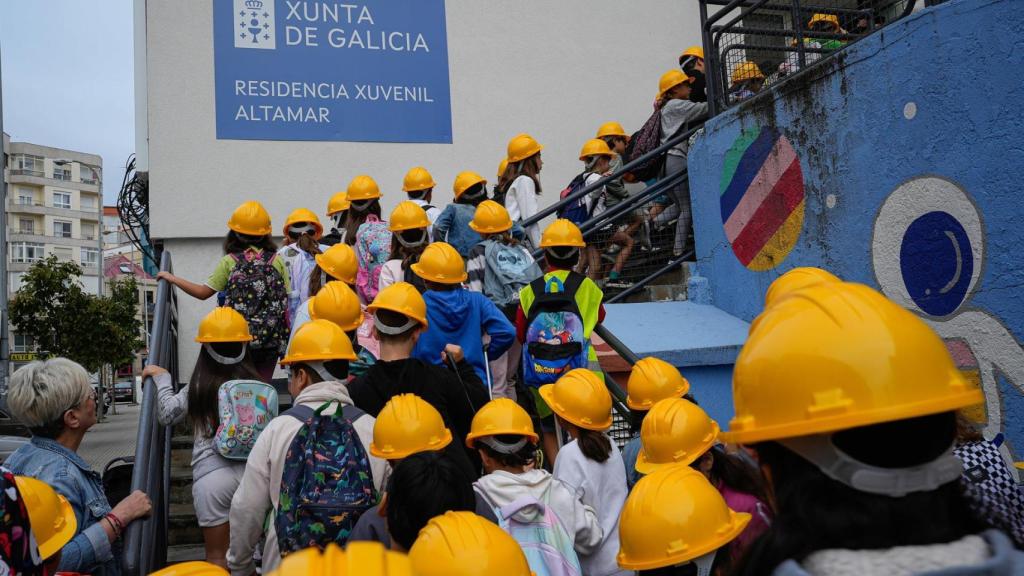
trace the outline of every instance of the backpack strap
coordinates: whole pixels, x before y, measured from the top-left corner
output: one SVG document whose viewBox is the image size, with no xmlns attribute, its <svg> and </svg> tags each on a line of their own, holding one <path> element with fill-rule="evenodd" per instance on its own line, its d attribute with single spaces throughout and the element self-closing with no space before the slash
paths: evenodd
<svg viewBox="0 0 1024 576">
<path fill-rule="evenodd" d="M 563 282 L 563 286 L 565 293 L 571 295 L 574 299 L 577 292 L 585 279 L 585 276 L 574 271 L 570 270 L 566 278 Z"/>
<path fill-rule="evenodd" d="M 315 415 L 315 409 L 309 406 L 300 404 L 296 404 L 288 410 L 282 413 L 281 416 L 290 416 L 304 423 Z"/>
</svg>

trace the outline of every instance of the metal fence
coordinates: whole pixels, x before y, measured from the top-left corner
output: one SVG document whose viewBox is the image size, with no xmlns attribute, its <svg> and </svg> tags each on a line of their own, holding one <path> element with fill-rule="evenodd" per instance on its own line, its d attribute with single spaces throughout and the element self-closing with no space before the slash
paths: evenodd
<svg viewBox="0 0 1024 576">
<path fill-rule="evenodd" d="M 909 14 L 916 4 L 916 0 L 700 0 L 709 108 L 712 116 L 729 107 L 755 96 L 766 88 L 787 78 L 841 50 L 846 46 Z M 709 16 L 709 7 L 719 9 Z"/>
<path fill-rule="evenodd" d="M 168 535 L 170 475 L 171 430 L 158 422 L 157 414 L 158 402 L 155 382 L 144 383 L 131 489 L 144 491 L 151 499 L 153 506 L 152 515 L 148 518 L 131 523 L 126 530 L 122 568 L 124 574 L 131 576 L 148 574 L 162 567 L 166 562 Z M 176 297 L 172 286 L 164 279 L 158 284 L 152 333 L 149 341 L 150 362 L 169 370 L 173 382 L 178 382 L 177 334 L 178 322 Z M 161 257 L 161 270 L 172 271 L 171 255 L 165 251 Z"/>
</svg>

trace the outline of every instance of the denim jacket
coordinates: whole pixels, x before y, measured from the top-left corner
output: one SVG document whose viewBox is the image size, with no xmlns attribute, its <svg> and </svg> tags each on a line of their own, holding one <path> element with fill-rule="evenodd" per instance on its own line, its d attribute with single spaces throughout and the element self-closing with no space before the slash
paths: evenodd
<svg viewBox="0 0 1024 576">
<path fill-rule="evenodd" d="M 464 259 L 469 258 L 470 252 L 482 239 L 480 235 L 469 227 L 469 222 L 473 220 L 477 208 L 473 205 L 452 203 L 447 205 L 435 222 L 431 230 L 435 241 L 442 241 L 451 244 Z M 521 240 L 525 237 L 525 232 L 519 222 L 513 224 L 511 232 L 514 238 Z"/>
<path fill-rule="evenodd" d="M 33 477 L 48 484 L 57 492 L 66 497 L 74 510 L 78 524 L 78 531 L 74 538 L 63 548 L 58 570 L 108 576 L 120 574 L 120 563 L 121 549 L 119 543 L 112 546 L 100 521 L 111 509 L 103 489 L 100 475 L 91 469 L 81 457 L 52 439 L 34 436 L 29 443 L 19 448 L 5 461 L 5 466 L 15 474 Z"/>
</svg>

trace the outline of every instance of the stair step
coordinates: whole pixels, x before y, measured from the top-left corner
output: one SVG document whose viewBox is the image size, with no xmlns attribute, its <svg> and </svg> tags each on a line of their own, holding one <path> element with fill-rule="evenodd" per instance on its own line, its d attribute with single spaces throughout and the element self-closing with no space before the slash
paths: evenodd
<svg viewBox="0 0 1024 576">
<path fill-rule="evenodd" d="M 205 560 L 205 547 L 202 545 L 179 545 L 177 546 L 169 546 L 167 550 L 167 561 L 168 565 L 177 563 L 193 561 L 200 561 Z"/>
<path fill-rule="evenodd" d="M 193 501 L 192 490 L 191 491 L 193 480 L 191 467 L 183 466 L 175 466 L 171 468 L 170 487 L 170 496 L 169 500 L 172 505 L 188 503 L 189 505 Z"/>
<path fill-rule="evenodd" d="M 173 546 L 203 545 L 202 531 L 198 523 L 192 503 L 190 501 L 183 503 L 171 503 L 169 507 L 168 528 L 168 545 Z"/>
<path fill-rule="evenodd" d="M 191 435 L 174 435 L 171 439 L 171 446 L 172 450 L 179 449 L 187 449 L 190 453 L 194 444 L 194 437 Z"/>
</svg>

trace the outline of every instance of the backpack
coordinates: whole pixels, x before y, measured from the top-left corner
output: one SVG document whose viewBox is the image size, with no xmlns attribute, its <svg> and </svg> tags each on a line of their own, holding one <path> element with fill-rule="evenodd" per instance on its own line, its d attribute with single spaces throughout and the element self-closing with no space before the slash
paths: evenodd
<svg viewBox="0 0 1024 576">
<path fill-rule="evenodd" d="M 408 283 L 414 286 L 420 294 L 424 294 L 427 289 L 423 279 L 413 272 L 411 268 L 411 264 L 416 263 L 411 261 L 409 266 L 403 270 L 403 280 Z"/>
<path fill-rule="evenodd" d="M 631 136 L 624 155 L 624 162 L 629 163 L 660 146 L 661 130 L 661 108 L 658 107 L 640 129 Z M 664 154 L 632 169 L 630 173 L 639 181 L 644 181 L 659 177 L 665 161 Z"/>
<path fill-rule="evenodd" d="M 588 366 L 589 341 L 584 335 L 584 324 L 575 296 L 584 279 L 582 275 L 570 271 L 564 283 L 555 276 L 545 279 L 544 275 L 530 283 L 535 297 L 527 318 L 527 328 L 522 357 L 522 379 L 528 386 L 537 387 L 557 381 L 563 374 L 571 370 Z"/>
<path fill-rule="evenodd" d="M 543 275 L 541 268 L 525 250 L 518 246 L 511 246 L 492 240 L 482 242 L 484 247 L 485 267 L 483 292 L 499 309 L 518 303 L 520 290 L 535 279 Z"/>
<path fill-rule="evenodd" d="M 564 206 L 558 210 L 558 218 L 567 219 L 578 225 L 582 224 L 588 220 L 590 216 L 590 211 L 587 206 L 587 197 L 585 195 Z M 585 187 L 587 178 L 590 173 L 584 172 L 575 177 L 565 189 L 560 193 L 560 199 L 563 200 L 570 195 L 577 192 Z"/>
<path fill-rule="evenodd" d="M 288 246 L 283 249 L 284 254 L 283 259 L 287 265 L 292 288 L 288 300 L 288 318 L 294 318 L 299 305 L 309 299 L 309 278 L 316 264 L 314 256 L 296 246 Z"/>
<path fill-rule="evenodd" d="M 225 290 L 225 305 L 235 309 L 246 319 L 253 339 L 250 345 L 252 349 L 271 350 L 283 353 L 290 335 L 290 329 L 287 314 L 288 295 L 284 279 L 271 264 L 278 255 L 267 252 L 256 255 L 247 252 L 242 255 L 231 254 L 236 263 L 229 276 Z"/>
<path fill-rule="evenodd" d="M 220 455 L 228 459 L 243 461 L 247 459 L 252 448 L 260 434 L 278 413 L 278 394 L 274 387 L 262 382 L 253 380 L 230 380 L 221 385 L 218 392 L 218 408 L 220 416 L 220 423 L 214 436 L 214 444 Z"/>
<path fill-rule="evenodd" d="M 531 570 L 535 576 L 582 576 L 582 571 L 579 559 L 574 547 L 574 536 L 566 529 L 561 520 L 546 504 L 529 495 L 525 495 L 504 506 L 494 508 L 500 527 L 512 536 L 523 550 Z M 536 508 L 538 513 L 532 521 L 523 520 L 516 515 L 526 508 Z M 485 501 L 489 501 L 484 494 Z"/>
<path fill-rule="evenodd" d="M 330 401 L 315 409 L 299 404 L 283 414 L 303 421 L 303 426 L 292 441 L 286 456 L 281 480 L 279 505 L 273 516 L 281 555 L 314 546 L 322 549 L 331 542 L 343 546 L 361 515 L 378 501 L 367 454 L 352 422 L 366 414 L 354 406 L 342 406 L 336 401 Z M 332 403 L 340 405 L 335 414 L 326 415 L 322 412 Z"/>
</svg>

